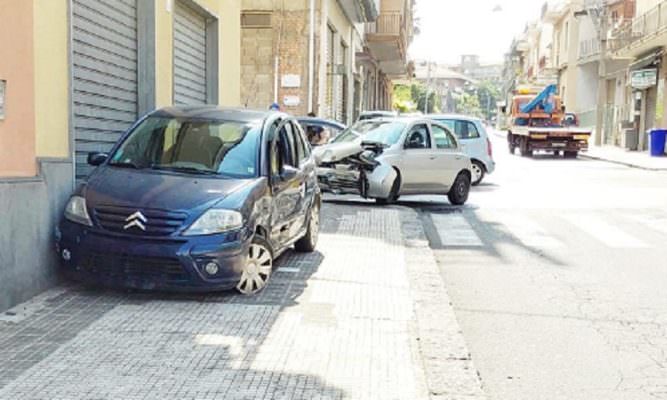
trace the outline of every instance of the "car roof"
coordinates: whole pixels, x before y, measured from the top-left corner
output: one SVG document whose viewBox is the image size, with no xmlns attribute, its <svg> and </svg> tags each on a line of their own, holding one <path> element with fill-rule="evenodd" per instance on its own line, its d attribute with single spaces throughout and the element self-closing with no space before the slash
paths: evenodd
<svg viewBox="0 0 667 400">
<path fill-rule="evenodd" d="M 481 119 L 477 117 L 460 114 L 429 114 L 424 116 L 427 118 L 432 119 L 455 119 L 471 121 L 477 122 L 482 120 Z"/>
<path fill-rule="evenodd" d="M 315 117 L 296 117 L 297 121 L 307 123 L 312 123 L 328 125 L 334 126 L 343 129 L 347 126 L 337 121 L 331 120 Z"/>
<path fill-rule="evenodd" d="M 277 111 L 263 110 L 253 110 L 238 108 L 233 108 L 221 107 L 209 105 L 204 106 L 176 106 L 161 108 L 151 113 L 152 116 L 185 118 L 219 120 L 230 120 L 242 122 L 251 122 L 262 121 L 270 117 L 276 117 L 280 115 L 288 115 Z"/>
</svg>

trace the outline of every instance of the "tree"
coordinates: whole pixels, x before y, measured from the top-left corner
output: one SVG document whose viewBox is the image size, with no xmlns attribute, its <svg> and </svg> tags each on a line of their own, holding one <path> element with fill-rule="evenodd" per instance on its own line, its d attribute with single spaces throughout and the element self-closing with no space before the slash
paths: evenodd
<svg viewBox="0 0 667 400">
<path fill-rule="evenodd" d="M 406 85 L 398 84 L 394 86 L 393 97 L 393 108 L 401 112 L 412 112 L 419 111 L 424 112 L 424 108 L 426 105 L 427 87 L 420 83 L 412 83 L 410 86 Z M 430 90 L 428 94 L 428 109 L 427 113 L 436 113 L 440 111 L 441 100 L 433 90 Z"/>
</svg>

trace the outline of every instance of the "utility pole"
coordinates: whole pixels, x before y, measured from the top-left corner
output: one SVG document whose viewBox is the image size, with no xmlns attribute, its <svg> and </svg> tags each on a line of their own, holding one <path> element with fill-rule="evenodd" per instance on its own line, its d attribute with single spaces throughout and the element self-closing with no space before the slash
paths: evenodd
<svg viewBox="0 0 667 400">
<path fill-rule="evenodd" d="M 426 94 L 424 110 L 424 114 L 428 114 L 428 108 L 430 91 L 431 71 L 431 62 L 427 60 L 427 75 L 426 90 Z"/>
<path fill-rule="evenodd" d="M 600 15 L 600 24 L 599 28 L 600 44 L 600 55 L 598 72 L 599 76 L 597 105 L 596 114 L 596 129 L 595 144 L 599 146 L 602 144 L 604 131 L 603 128 L 604 120 L 604 116 L 607 100 L 607 81 L 606 76 L 607 48 L 608 26 L 608 18 L 606 4 L 603 3 Z"/>
</svg>

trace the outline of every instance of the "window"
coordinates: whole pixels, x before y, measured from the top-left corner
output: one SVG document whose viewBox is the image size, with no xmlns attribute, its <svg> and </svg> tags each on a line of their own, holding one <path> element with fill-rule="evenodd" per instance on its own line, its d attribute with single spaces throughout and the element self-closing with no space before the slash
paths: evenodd
<svg viewBox="0 0 667 400">
<path fill-rule="evenodd" d="M 456 142 L 451 133 L 439 126 L 435 125 L 431 125 L 432 134 L 437 148 L 440 149 L 456 149 Z"/>
<path fill-rule="evenodd" d="M 308 158 L 310 154 L 310 150 L 309 146 L 304 138 L 302 130 L 296 125 L 293 126 L 294 134 L 294 141 L 296 145 L 296 153 L 299 166 L 304 160 Z"/>
<path fill-rule="evenodd" d="M 427 126 L 424 124 L 420 124 L 413 127 L 408 134 L 406 141 L 406 148 L 411 149 L 427 149 L 431 148 L 431 141 Z"/>
<path fill-rule="evenodd" d="M 149 117 L 133 130 L 117 151 L 111 155 L 110 166 L 131 166 L 138 169 L 150 169 L 169 170 L 193 174 L 202 173 L 228 175 L 242 178 L 256 176 L 260 131 L 258 127 L 252 126 L 244 122 L 215 120 L 183 119 L 168 117 Z"/>
<path fill-rule="evenodd" d="M 282 165 L 289 165 L 294 167 L 298 167 L 298 158 L 295 144 L 294 139 L 293 128 L 291 123 L 286 123 L 280 131 L 278 139 L 278 150 L 282 161 Z"/>
<path fill-rule="evenodd" d="M 460 139 L 475 139 L 480 137 L 479 131 L 473 122 L 464 120 L 457 120 L 450 119 L 446 120 L 439 120 L 437 121 L 446 126 L 451 131 Z"/>
</svg>

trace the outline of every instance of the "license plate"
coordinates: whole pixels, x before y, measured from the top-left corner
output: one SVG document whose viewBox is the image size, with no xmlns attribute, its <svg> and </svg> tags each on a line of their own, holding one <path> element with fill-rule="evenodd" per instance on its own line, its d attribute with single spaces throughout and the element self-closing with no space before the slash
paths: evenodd
<svg viewBox="0 0 667 400">
<path fill-rule="evenodd" d="M 553 143 L 552 146 L 555 147 L 566 147 L 566 143 Z"/>
</svg>

